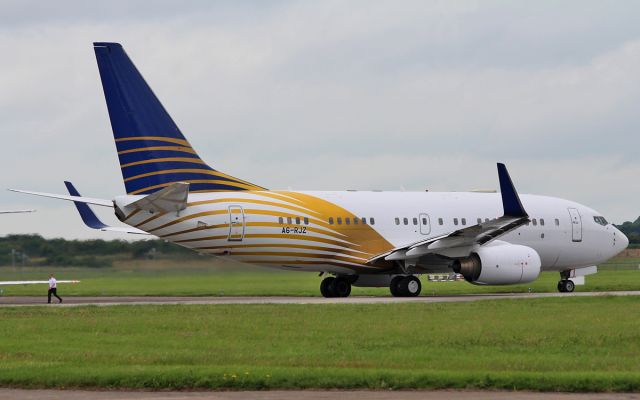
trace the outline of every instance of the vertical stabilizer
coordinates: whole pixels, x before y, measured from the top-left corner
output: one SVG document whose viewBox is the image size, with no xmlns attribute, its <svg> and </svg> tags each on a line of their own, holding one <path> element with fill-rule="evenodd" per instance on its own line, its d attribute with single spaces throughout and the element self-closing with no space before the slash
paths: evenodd
<svg viewBox="0 0 640 400">
<path fill-rule="evenodd" d="M 263 188 L 214 170 L 201 159 L 186 139 L 130 59 L 119 43 L 94 43 L 94 48 L 125 185 L 128 194 L 151 194 L 173 183 L 182 182 L 189 183 L 191 192 L 258 190 Z"/>
</svg>

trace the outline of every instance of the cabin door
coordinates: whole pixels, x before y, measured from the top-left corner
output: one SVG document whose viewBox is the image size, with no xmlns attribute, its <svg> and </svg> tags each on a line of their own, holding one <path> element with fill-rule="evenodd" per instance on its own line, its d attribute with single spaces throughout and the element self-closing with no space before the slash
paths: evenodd
<svg viewBox="0 0 640 400">
<path fill-rule="evenodd" d="M 431 228 L 429 215 L 424 213 L 420 213 L 422 214 L 419 214 L 419 222 L 420 230 L 421 234 L 426 235 L 430 234 Z"/>
<path fill-rule="evenodd" d="M 228 207 L 230 223 L 229 224 L 229 230 L 228 241 L 242 241 L 244 236 L 245 230 L 245 218 L 242 206 L 232 205 Z"/>
<path fill-rule="evenodd" d="M 582 242 L 582 224 L 581 217 L 577 209 L 573 208 L 568 208 L 571 220 L 572 226 L 572 242 Z"/>
</svg>

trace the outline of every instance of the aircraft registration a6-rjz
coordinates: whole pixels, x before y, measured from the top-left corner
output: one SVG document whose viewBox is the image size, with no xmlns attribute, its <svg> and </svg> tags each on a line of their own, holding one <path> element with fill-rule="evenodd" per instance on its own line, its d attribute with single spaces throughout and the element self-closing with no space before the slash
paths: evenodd
<svg viewBox="0 0 640 400">
<path fill-rule="evenodd" d="M 504 165 L 497 164 L 501 193 L 427 192 L 286 191 L 269 190 L 213 169 L 200 158 L 161 104 L 120 45 L 116 43 L 93 43 L 127 194 L 108 200 L 82 197 L 68 181 L 69 196 L 34 192 L 22 192 L 74 201 L 85 223 L 92 228 L 154 235 L 193 250 L 256 265 L 330 274 L 320 285 L 324 297 L 347 297 L 352 286 L 389 287 L 393 296 L 416 296 L 421 292 L 420 274 L 450 272 L 461 274 L 470 283 L 482 285 L 506 285 L 533 281 L 544 271 L 560 271 L 558 289 L 562 292 L 573 292 L 575 282 L 596 271 L 595 265 L 611 258 L 627 247 L 628 239 L 593 209 L 568 200 L 534 195 L 518 195 Z M 114 208 L 118 219 L 131 227 L 111 227 L 102 223 L 89 208 L 89 204 Z"/>
</svg>

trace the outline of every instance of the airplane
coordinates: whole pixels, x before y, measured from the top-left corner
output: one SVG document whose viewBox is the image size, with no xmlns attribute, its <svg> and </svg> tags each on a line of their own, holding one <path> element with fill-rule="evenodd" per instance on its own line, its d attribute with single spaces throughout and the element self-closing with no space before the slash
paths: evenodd
<svg viewBox="0 0 640 400">
<path fill-rule="evenodd" d="M 497 163 L 500 193 L 474 192 L 301 191 L 268 189 L 214 169 L 199 157 L 153 92 L 119 43 L 96 42 L 94 48 L 126 192 L 112 200 L 83 197 L 68 183 L 69 196 L 12 189 L 18 192 L 73 201 L 87 225 L 95 229 L 150 234 L 199 252 L 255 265 L 299 271 L 310 271 L 326 275 L 319 287 L 324 297 L 348 297 L 352 287 L 389 287 L 391 294 L 398 297 L 418 296 L 421 290 L 420 274 L 454 272 L 475 285 L 508 285 L 535 281 L 543 270 L 560 272 L 559 292 L 572 292 L 585 276 L 597 272 L 596 265 L 612 258 L 628 246 L 627 237 L 594 209 L 570 200 L 536 195 L 519 195 L 504 164 Z M 118 219 L 130 227 L 109 227 L 96 217 L 88 205 L 112 207 Z"/>
</svg>

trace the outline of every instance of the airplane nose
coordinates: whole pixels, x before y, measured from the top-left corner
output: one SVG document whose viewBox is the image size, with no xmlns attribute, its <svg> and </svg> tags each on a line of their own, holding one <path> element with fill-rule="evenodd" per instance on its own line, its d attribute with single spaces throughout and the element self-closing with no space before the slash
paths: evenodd
<svg viewBox="0 0 640 400">
<path fill-rule="evenodd" d="M 626 235 L 616 228 L 615 227 L 614 236 L 614 247 L 615 245 L 617 251 L 621 251 L 627 248 L 629 244 L 629 240 L 626 236 Z"/>
</svg>

